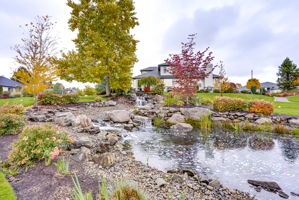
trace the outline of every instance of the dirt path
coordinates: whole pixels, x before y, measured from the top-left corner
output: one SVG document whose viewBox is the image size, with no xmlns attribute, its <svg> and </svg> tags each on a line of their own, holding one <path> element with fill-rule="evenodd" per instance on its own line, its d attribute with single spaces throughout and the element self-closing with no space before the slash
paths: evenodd
<svg viewBox="0 0 299 200">
<path fill-rule="evenodd" d="M 11 145 L 16 138 L 17 140 L 18 135 L 2 135 L 4 136 L 0 136 L 0 161 L 3 161 L 7 159 L 8 154 L 11 149 Z"/>
<path fill-rule="evenodd" d="M 291 102 L 285 97 L 274 97 L 274 101 L 279 102 Z"/>
</svg>

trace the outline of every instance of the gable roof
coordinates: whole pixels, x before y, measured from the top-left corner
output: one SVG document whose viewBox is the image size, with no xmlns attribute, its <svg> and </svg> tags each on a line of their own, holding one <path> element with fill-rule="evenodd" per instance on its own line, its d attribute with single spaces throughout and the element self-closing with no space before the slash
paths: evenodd
<svg viewBox="0 0 299 200">
<path fill-rule="evenodd" d="M 19 86 L 23 86 L 25 85 L 16 81 L 14 81 L 3 76 L 0 76 L 0 86 L 8 87 L 12 87 L 14 88 Z"/>
<path fill-rule="evenodd" d="M 158 67 L 148 67 L 140 70 L 141 72 L 144 71 L 151 71 L 156 70 L 154 69 Z"/>
</svg>

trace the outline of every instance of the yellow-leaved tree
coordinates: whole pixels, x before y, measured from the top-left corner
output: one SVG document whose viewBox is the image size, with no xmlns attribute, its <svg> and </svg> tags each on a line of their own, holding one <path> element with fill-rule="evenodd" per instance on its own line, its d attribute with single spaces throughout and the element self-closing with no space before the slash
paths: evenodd
<svg viewBox="0 0 299 200">
<path fill-rule="evenodd" d="M 254 85 L 256 88 L 256 89 L 260 89 L 261 87 L 261 85 L 258 79 L 252 78 L 253 79 L 249 79 L 247 82 L 246 87 L 247 89 L 251 89 Z"/>
<path fill-rule="evenodd" d="M 54 60 L 56 40 L 51 34 L 54 25 L 51 21 L 49 16 L 36 16 L 35 21 L 25 25 L 25 37 L 21 39 L 21 44 L 15 45 L 14 49 L 16 53 L 15 60 L 21 67 L 19 70 L 15 71 L 14 76 L 15 79 L 25 85 L 23 88 L 25 91 L 34 96 L 34 105 L 37 106 L 38 98 L 38 94 L 44 90 L 50 87 L 51 82 L 56 80 L 58 72 Z"/>
</svg>

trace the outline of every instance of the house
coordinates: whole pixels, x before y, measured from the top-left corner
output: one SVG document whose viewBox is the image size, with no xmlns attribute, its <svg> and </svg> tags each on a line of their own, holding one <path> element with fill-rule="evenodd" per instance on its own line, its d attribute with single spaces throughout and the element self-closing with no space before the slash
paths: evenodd
<svg viewBox="0 0 299 200">
<path fill-rule="evenodd" d="M 175 77 L 169 72 L 170 66 L 166 63 L 162 63 L 164 64 L 159 64 L 158 66 L 148 67 L 140 70 L 141 74 L 137 76 L 133 77 L 133 81 L 132 86 L 134 89 L 139 90 L 138 84 L 138 80 L 142 78 L 143 77 L 150 76 L 154 76 L 161 79 L 163 82 L 165 86 L 166 90 L 168 90 L 175 86 L 177 84 L 176 81 Z M 210 75 L 202 80 L 199 80 L 198 85 L 198 89 L 210 89 L 214 88 L 216 80 L 220 77 L 219 76 L 211 73 Z M 212 70 L 212 64 L 208 65 L 207 70 Z"/>
<path fill-rule="evenodd" d="M 281 92 L 281 90 L 277 85 L 276 83 L 270 82 L 265 82 L 261 83 L 261 88 L 262 88 L 266 89 L 267 93 L 274 93 Z M 246 90 L 250 92 L 250 89 L 247 89 L 246 86 L 242 86 L 244 87 L 239 88 L 239 91 Z"/>
<path fill-rule="evenodd" d="M 14 81 L 3 76 L 0 76 L 0 87 L 2 87 L 2 91 L 4 92 L 8 92 L 10 95 L 21 94 L 22 94 L 22 88 L 20 87 L 24 86 L 23 84 L 16 81 Z"/>
</svg>

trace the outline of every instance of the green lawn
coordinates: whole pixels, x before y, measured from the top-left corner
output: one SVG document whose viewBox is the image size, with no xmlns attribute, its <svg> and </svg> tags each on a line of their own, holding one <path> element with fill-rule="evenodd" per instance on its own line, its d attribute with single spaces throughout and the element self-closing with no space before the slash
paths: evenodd
<svg viewBox="0 0 299 200">
<path fill-rule="evenodd" d="M 15 105 L 20 104 L 26 107 L 34 104 L 34 100 L 33 97 L 19 97 L 21 98 L 16 98 L 0 99 L 0 106 L 7 105 Z M 81 96 L 79 102 L 93 102 L 97 96 Z M 106 95 L 100 95 L 98 96 L 102 97 L 104 101 L 105 100 L 108 99 L 104 96 Z"/>
<path fill-rule="evenodd" d="M 294 95 L 296 96 L 291 96 L 287 97 L 289 101 L 295 102 L 299 102 L 299 95 Z"/>
<path fill-rule="evenodd" d="M 7 181 L 4 174 L 0 172 L 0 200 L 15 200 L 17 199 L 12 188 L 8 182 Z"/>
<path fill-rule="evenodd" d="M 287 103 L 283 102 L 274 102 L 274 99 L 275 98 L 262 95 L 244 94 L 223 94 L 223 96 L 226 96 L 235 98 L 239 98 L 247 100 L 252 100 L 256 99 L 268 101 L 274 104 L 274 113 L 283 114 L 288 115 L 299 116 L 299 101 L 298 99 L 298 103 L 294 102 Z M 198 95 L 203 101 L 204 102 L 208 100 L 214 100 L 212 99 L 216 97 L 221 95 L 218 93 L 198 93 Z"/>
</svg>

